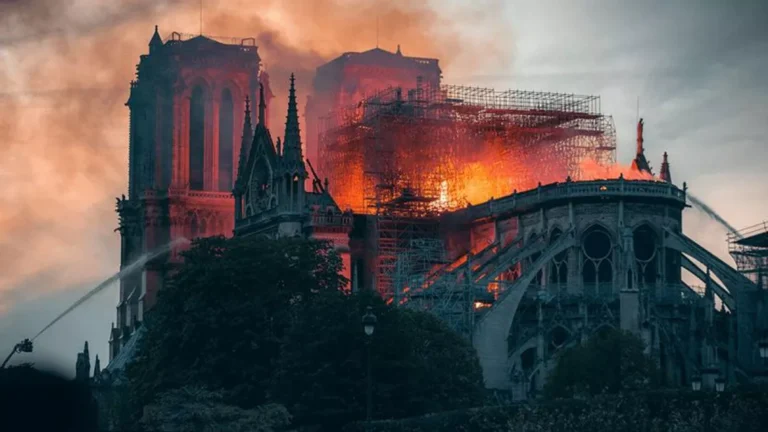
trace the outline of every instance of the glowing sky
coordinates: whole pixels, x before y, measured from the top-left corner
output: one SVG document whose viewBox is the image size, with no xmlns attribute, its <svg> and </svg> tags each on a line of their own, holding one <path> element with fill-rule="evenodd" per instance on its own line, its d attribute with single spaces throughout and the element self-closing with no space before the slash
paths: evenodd
<svg viewBox="0 0 768 432">
<path fill-rule="evenodd" d="M 300 101 L 317 65 L 343 52 L 365 50 L 376 45 L 376 16 L 379 15 L 379 46 L 393 51 L 399 43 L 406 55 L 439 57 L 447 83 L 601 95 L 603 111 L 614 116 L 619 138 L 619 160 L 629 162 L 633 152 L 638 97 L 645 124 L 647 154 L 657 172 L 663 151 L 668 151 L 675 183 L 687 182 L 690 190 L 735 226 L 743 227 L 768 219 L 768 176 L 766 172 L 768 101 L 768 33 L 763 28 L 768 9 L 759 2 L 694 2 L 636 1 L 462 1 L 441 2 L 313 0 L 261 1 L 206 1 L 203 32 L 222 36 L 255 37 L 278 96 L 272 125 L 282 121 L 287 73 L 296 72 Z M 113 198 L 125 192 L 127 177 L 127 93 L 139 55 L 144 54 L 155 23 L 164 37 L 172 31 L 199 32 L 199 0 L 158 1 L 36 0 L 0 0 L 0 352 L 38 331 L 68 305 L 118 268 L 119 240 Z M 96 297 L 37 340 L 35 362 L 44 357 L 71 368 L 84 339 L 105 360 L 109 323 L 113 321 L 117 288 Z M 684 221 L 686 233 L 726 259 L 725 231 L 709 219 L 689 210 Z"/>
</svg>

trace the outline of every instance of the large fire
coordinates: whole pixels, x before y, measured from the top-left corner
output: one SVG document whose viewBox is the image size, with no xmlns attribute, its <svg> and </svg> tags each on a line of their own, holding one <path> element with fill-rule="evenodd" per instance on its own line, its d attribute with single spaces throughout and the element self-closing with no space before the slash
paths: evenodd
<svg viewBox="0 0 768 432">
<path fill-rule="evenodd" d="M 352 106 L 334 111 L 326 122 L 328 126 L 319 134 L 320 170 L 331 181 L 331 193 L 341 207 L 368 214 L 402 204 L 419 213 L 448 211 L 480 203 L 545 184 L 564 181 L 569 176 L 574 180 L 618 176 L 625 170 L 625 178 L 642 178 L 642 174 L 635 174 L 621 168 L 603 168 L 614 159 L 615 137 L 611 123 L 594 108 L 594 98 L 544 93 L 513 93 L 442 85 L 436 88 L 420 87 L 414 90 L 389 89 L 376 94 Z"/>
<path fill-rule="evenodd" d="M 616 179 L 622 177 L 627 180 L 643 180 L 660 181 L 659 179 L 647 172 L 638 170 L 629 165 L 625 165 L 617 163 L 606 165 L 602 165 L 593 160 L 587 159 L 580 162 L 580 176 L 577 180 L 593 180 Z"/>
</svg>

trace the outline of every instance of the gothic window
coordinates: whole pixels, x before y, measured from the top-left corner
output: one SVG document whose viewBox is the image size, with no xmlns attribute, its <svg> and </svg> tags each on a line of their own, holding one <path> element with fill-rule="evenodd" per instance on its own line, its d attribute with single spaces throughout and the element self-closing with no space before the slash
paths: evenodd
<svg viewBox="0 0 768 432">
<path fill-rule="evenodd" d="M 570 333 L 567 329 L 560 325 L 558 325 L 550 331 L 550 336 L 551 348 L 556 349 L 554 350 L 561 348 L 567 341 L 570 336 Z"/>
<path fill-rule="evenodd" d="M 647 285 L 654 285 L 657 279 L 658 270 L 657 235 L 650 226 L 644 224 L 633 231 L 633 239 L 634 251 L 636 262 L 636 266 L 637 280 L 640 286 Z"/>
<path fill-rule="evenodd" d="M 190 104 L 189 129 L 189 187 L 193 190 L 204 190 L 205 142 L 205 103 L 204 92 L 202 88 L 198 86 L 193 89 Z"/>
<path fill-rule="evenodd" d="M 200 219 L 199 228 L 199 237 L 204 237 L 207 235 L 208 225 L 207 221 L 205 217 L 204 217 Z"/>
<path fill-rule="evenodd" d="M 582 269 L 582 275 L 585 294 L 600 295 L 610 295 L 612 291 L 613 274 L 612 257 L 613 245 L 609 234 L 603 227 L 596 226 L 587 230 L 583 238 L 582 247 L 584 258 Z"/>
<path fill-rule="evenodd" d="M 272 194 L 272 174 L 271 167 L 266 157 L 262 154 L 257 160 L 251 175 L 251 181 L 249 187 L 249 196 L 250 204 L 256 209 L 264 210 L 270 207 Z"/>
<path fill-rule="evenodd" d="M 191 216 L 189 224 L 190 239 L 192 239 L 197 238 L 199 234 L 199 230 L 197 216 L 193 213 Z"/>
<path fill-rule="evenodd" d="M 219 148 L 218 171 L 218 191 L 229 191 L 232 189 L 234 158 L 233 154 L 234 124 L 234 107 L 232 95 L 229 89 L 224 89 L 222 93 L 219 111 Z"/>
<path fill-rule="evenodd" d="M 300 182 L 301 184 L 300 179 L 298 175 L 294 175 L 292 181 L 293 204 L 293 208 L 294 210 L 298 210 L 299 200 L 299 188 L 301 187 Z"/>
<path fill-rule="evenodd" d="M 535 348 L 529 348 L 523 352 L 520 356 L 520 363 L 523 370 L 530 370 L 534 368 L 536 364 L 537 356 Z"/>
<path fill-rule="evenodd" d="M 559 253 L 555 256 L 550 264 L 549 279 L 550 283 L 561 286 L 567 283 L 568 265 L 568 251 L 566 250 Z M 556 242 L 562 235 L 562 231 L 558 228 L 554 228 L 550 235 L 550 245 Z"/>
<path fill-rule="evenodd" d="M 539 270 L 529 286 L 534 287 L 540 287 L 542 282 L 543 274 L 543 270 Z M 541 252 L 536 252 L 529 257 L 527 261 L 527 267 L 531 268 L 541 255 Z M 531 245 L 542 240 L 536 238 L 538 234 L 535 232 L 530 234 L 530 236 L 526 246 Z"/>
</svg>

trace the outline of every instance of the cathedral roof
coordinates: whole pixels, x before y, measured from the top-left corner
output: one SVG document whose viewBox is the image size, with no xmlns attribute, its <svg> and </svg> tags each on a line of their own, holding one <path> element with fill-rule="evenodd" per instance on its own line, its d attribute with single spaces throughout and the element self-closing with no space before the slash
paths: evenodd
<svg viewBox="0 0 768 432">
<path fill-rule="evenodd" d="M 141 326 L 133 333 L 125 344 L 120 350 L 117 356 L 115 356 L 112 360 L 104 369 L 114 376 L 115 375 L 124 370 L 125 366 L 134 359 L 137 353 L 138 346 L 138 342 L 144 335 L 146 331 L 144 326 Z"/>
<path fill-rule="evenodd" d="M 328 192 L 307 192 L 307 203 L 311 206 L 316 205 L 322 208 L 333 207 L 335 210 L 340 211 L 340 208 L 332 197 Z"/>
<path fill-rule="evenodd" d="M 270 132 L 263 124 L 258 124 L 255 129 L 253 141 L 242 176 L 238 175 L 246 185 L 257 160 L 264 154 L 269 161 L 273 169 L 277 168 L 278 159 Z"/>
<path fill-rule="evenodd" d="M 272 139 L 271 134 L 265 123 L 265 111 L 266 107 L 265 98 L 265 87 L 260 84 L 258 113 L 257 120 L 258 122 L 253 133 L 252 143 L 245 150 L 248 152 L 245 160 L 245 165 L 242 170 L 238 169 L 237 181 L 236 182 L 241 188 L 246 186 L 257 160 L 264 154 L 273 169 L 277 168 L 279 158 Z M 250 128 L 250 110 L 247 108 L 245 119 L 245 127 Z"/>
<path fill-rule="evenodd" d="M 379 65 L 383 62 L 396 63 L 401 66 L 421 67 L 438 67 L 438 59 L 430 58 L 413 57 L 405 56 L 401 53 L 398 46 L 398 52 L 391 52 L 377 47 L 375 48 L 361 52 L 347 52 L 343 54 L 329 63 L 342 64 L 372 64 Z"/>
</svg>

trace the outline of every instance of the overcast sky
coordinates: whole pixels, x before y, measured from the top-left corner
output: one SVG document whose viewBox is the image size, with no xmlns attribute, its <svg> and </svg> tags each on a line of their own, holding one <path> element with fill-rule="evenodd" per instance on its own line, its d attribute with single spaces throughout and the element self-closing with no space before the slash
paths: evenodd
<svg viewBox="0 0 768 432">
<path fill-rule="evenodd" d="M 375 15 L 379 15 L 380 47 L 394 51 L 398 43 L 406 55 L 440 57 L 446 83 L 601 95 L 603 111 L 614 116 L 618 134 L 620 162 L 629 163 L 633 154 L 638 101 L 645 123 L 647 155 L 658 172 L 663 151 L 668 151 L 675 183 L 687 182 L 690 190 L 738 229 L 768 219 L 768 148 L 764 138 L 768 133 L 768 62 L 767 1 L 528 1 L 414 2 L 279 1 L 207 1 L 204 16 L 205 34 L 257 37 L 263 59 L 278 87 L 278 100 L 283 98 L 280 76 L 296 70 L 300 95 L 315 66 L 345 51 L 370 49 L 376 44 Z M 0 356 L 18 340 L 34 335 L 68 305 L 119 268 L 119 240 L 113 198 L 125 192 L 127 172 L 127 109 L 123 106 L 138 57 L 143 53 L 156 23 L 164 36 L 173 31 L 199 32 L 198 1 L 0 0 Z M 36 340 L 35 362 L 44 358 L 74 371 L 75 355 L 86 339 L 105 361 L 109 323 L 115 319 L 116 286 L 88 302 Z M 695 210 L 686 211 L 685 232 L 729 262 L 723 228 Z"/>
</svg>

